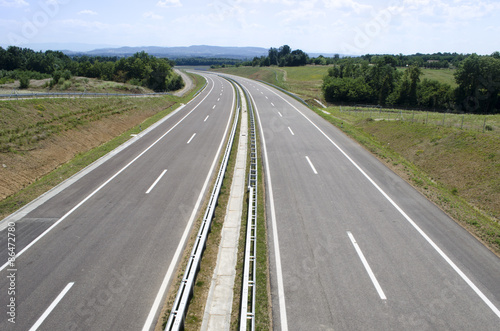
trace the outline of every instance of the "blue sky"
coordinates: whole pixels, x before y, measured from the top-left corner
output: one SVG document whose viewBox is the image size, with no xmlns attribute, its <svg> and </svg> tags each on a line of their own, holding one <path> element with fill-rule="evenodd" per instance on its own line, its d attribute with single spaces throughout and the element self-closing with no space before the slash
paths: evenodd
<svg viewBox="0 0 500 331">
<path fill-rule="evenodd" d="M 447 52 L 490 54 L 500 50 L 500 0 L 389 0 L 312 0 L 306 1 L 284 0 L 144 0 L 140 1 L 92 0 L 0 0 L 0 45 L 11 45 L 26 46 L 39 43 L 76 43 L 124 46 L 185 46 L 196 45 L 278 47 L 284 44 L 310 52 L 354 54 L 379 53 L 402 54 Z"/>
</svg>

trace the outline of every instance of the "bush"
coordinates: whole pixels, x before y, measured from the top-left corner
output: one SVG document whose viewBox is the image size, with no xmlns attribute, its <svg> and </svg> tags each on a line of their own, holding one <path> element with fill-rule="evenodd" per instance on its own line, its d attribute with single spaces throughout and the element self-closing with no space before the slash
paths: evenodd
<svg viewBox="0 0 500 331">
<path fill-rule="evenodd" d="M 20 77 L 20 84 L 19 88 L 22 89 L 26 89 L 28 88 L 30 84 L 30 80 L 28 76 L 24 76 Z"/>
<path fill-rule="evenodd" d="M 61 71 L 54 71 L 54 73 L 52 75 L 52 80 L 54 82 L 50 84 L 54 85 L 58 84 L 58 83 L 61 77 L 62 76 Z"/>
<path fill-rule="evenodd" d="M 172 77 L 166 79 L 166 87 L 167 91 L 173 91 L 178 90 L 184 87 L 185 84 L 180 75 L 175 74 L 171 76 Z"/>
<path fill-rule="evenodd" d="M 72 84 L 71 81 L 63 81 L 65 82 L 61 83 L 62 80 L 62 78 L 60 82 L 61 84 L 61 91 L 62 90 L 66 90 L 70 88 Z"/>
</svg>

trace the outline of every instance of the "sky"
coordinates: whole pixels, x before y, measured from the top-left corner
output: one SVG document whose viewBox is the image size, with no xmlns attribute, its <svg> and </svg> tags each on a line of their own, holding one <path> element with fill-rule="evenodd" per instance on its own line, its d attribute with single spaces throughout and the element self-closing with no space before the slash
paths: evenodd
<svg viewBox="0 0 500 331">
<path fill-rule="evenodd" d="M 138 1 L 118 0 L 0 0 L 0 46 L 13 45 L 27 47 L 34 44 L 53 43 L 72 46 L 76 43 L 112 46 L 185 46 L 195 45 L 277 47 L 287 44 L 292 48 L 314 53 L 367 54 L 403 54 L 448 52 L 489 54 L 500 50 L 500 0 L 490 0 L 318 0 L 144 0 Z"/>
</svg>

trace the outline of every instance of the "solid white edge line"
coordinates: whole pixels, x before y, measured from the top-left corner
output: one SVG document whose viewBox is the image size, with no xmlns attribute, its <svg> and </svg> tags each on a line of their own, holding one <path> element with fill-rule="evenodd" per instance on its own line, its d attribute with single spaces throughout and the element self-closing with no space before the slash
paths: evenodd
<svg viewBox="0 0 500 331">
<path fill-rule="evenodd" d="M 379 295 L 382 300 L 386 300 L 387 299 L 384 292 L 381 287 L 374 274 L 362 251 L 356 241 L 354 237 L 350 231 L 346 231 L 357 253 L 369 276 Z"/>
<path fill-rule="evenodd" d="M 145 193 L 145 194 L 149 194 L 152 190 L 157 184 L 165 174 L 167 171 L 167 169 L 165 169 L 155 181 L 149 188 Z"/>
<path fill-rule="evenodd" d="M 306 157 L 305 157 L 313 171 L 317 176 L 318 173 L 316 170 L 316 169 L 311 161 L 307 155 Z"/>
<path fill-rule="evenodd" d="M 350 161 L 361 173 L 394 207 L 417 231 L 435 250 L 452 268 L 471 288 L 500 319 L 500 311 L 482 292 L 462 271 L 439 247 L 394 201 L 375 182 L 370 176 L 364 172 L 358 164 L 351 159 L 347 153 L 343 151 L 340 147 L 309 118 L 297 108 L 279 94 L 269 88 L 268 89 L 273 93 L 279 97 L 287 103 L 306 119 Z"/>
<path fill-rule="evenodd" d="M 264 155 L 264 159 L 266 170 L 267 183 L 266 184 L 268 188 L 270 207 L 271 217 L 271 221 L 273 232 L 273 238 L 275 255 L 276 265 L 276 274 L 278 286 L 279 309 L 280 313 L 281 331 L 288 331 L 287 317 L 285 297 L 280 253 L 279 240 L 277 230 L 276 214 L 275 209 L 271 175 L 268 158 L 265 136 L 257 105 L 256 104 L 250 91 L 247 89 L 254 105 L 260 129 L 262 142 L 262 151 Z"/>
<path fill-rule="evenodd" d="M 196 135 L 196 134 L 195 132 L 187 142 L 188 145 L 193 139 Z"/>
<path fill-rule="evenodd" d="M 294 133 L 290 127 L 288 127 L 289 130 L 292 135 L 294 136 Z"/>
<path fill-rule="evenodd" d="M 159 308 L 168 285 L 178 263 L 192 227 L 194 221 L 213 172 L 218 160 L 229 130 L 232 118 L 234 118 L 235 104 L 235 93 L 233 93 L 233 97 L 231 109 L 231 117 L 230 115 L 226 127 L 225 132 L 218 150 L 216 154 L 203 186 L 187 224 L 183 234 L 175 252 L 166 274 L 152 306 L 149 314 L 141 331 L 149 331 L 154 321 L 154 318 Z"/>
<path fill-rule="evenodd" d="M 190 111 L 175 124 L 166 132 L 161 136 L 142 152 L 116 173 L 102 184 L 79 203 L 65 214 L 57 221 L 35 239 L 32 241 L 19 252 L 17 253 L 16 258 L 18 258 L 26 251 L 47 234 L 76 210 L 87 201 L 97 193 L 110 182 L 125 170 L 154 146 L 175 128 L 197 108 L 210 94 L 213 89 L 213 87 L 204 98 Z M 0 266 L 0 272 L 4 269 L 11 263 L 7 261 L 1 268 Z"/>
<path fill-rule="evenodd" d="M 56 298 L 47 309 L 40 317 L 36 322 L 29 330 L 29 331 L 33 331 L 37 330 L 44 321 L 52 311 L 67 293 L 71 288 L 74 284 L 74 282 L 69 282 L 63 290 Z"/>
</svg>

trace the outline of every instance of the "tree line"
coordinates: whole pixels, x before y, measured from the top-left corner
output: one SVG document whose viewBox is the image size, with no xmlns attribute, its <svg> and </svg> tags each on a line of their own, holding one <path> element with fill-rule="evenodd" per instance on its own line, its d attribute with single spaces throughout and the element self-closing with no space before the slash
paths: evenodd
<svg viewBox="0 0 500 331">
<path fill-rule="evenodd" d="M 329 58 L 322 55 L 315 57 L 311 57 L 306 53 L 299 49 L 292 51 L 289 45 L 284 45 L 278 48 L 269 48 L 267 56 L 255 57 L 251 60 L 236 62 L 223 61 L 216 64 L 221 66 L 225 65 L 262 66 L 269 66 L 273 65 L 282 66 L 323 65 L 328 65 L 337 64 L 347 57 L 358 63 L 365 61 L 371 64 L 375 64 L 381 55 L 371 54 L 366 54 L 359 57 L 342 56 L 339 54 L 335 54 Z M 431 68 L 435 69 L 448 68 L 457 68 L 471 54 L 449 53 L 443 53 L 439 52 L 432 54 L 424 54 L 418 53 L 411 55 L 405 55 L 401 54 L 393 55 L 382 55 L 391 58 L 398 68 L 413 65 L 423 68 Z M 499 52 L 494 52 L 495 55 L 500 56 Z"/>
<path fill-rule="evenodd" d="M 133 84 L 150 88 L 156 91 L 168 91 L 180 89 L 184 84 L 181 77 L 173 71 L 173 62 L 164 58 L 157 58 L 144 52 L 137 53 L 130 57 L 122 57 L 80 56 L 70 57 L 59 51 L 36 52 L 30 49 L 11 46 L 6 49 L 0 48 L 0 83 L 5 83 L 8 79 L 21 79 L 21 87 L 28 79 L 39 79 L 52 77 L 51 84 L 56 83 L 62 77 L 68 79 L 74 76 L 80 76 Z"/>
<path fill-rule="evenodd" d="M 452 88 L 449 84 L 441 83 L 435 80 L 421 79 L 422 71 L 418 62 L 408 65 L 404 71 L 396 70 L 399 63 L 395 56 L 372 56 L 369 60 L 365 57 L 354 59 L 350 58 L 342 59 L 328 71 L 328 75 L 324 78 L 322 88 L 326 101 L 338 103 L 370 103 L 368 104 L 420 107 L 441 110 L 452 109 L 472 113 L 500 113 L 500 55 L 497 51 L 490 56 L 480 56 L 476 54 L 472 54 L 459 63 L 454 75 L 458 88 Z"/>
<path fill-rule="evenodd" d="M 276 48 L 271 47 L 268 52 L 268 56 L 255 57 L 250 61 L 245 61 L 240 65 L 247 66 L 267 66 L 276 65 L 281 67 L 288 66 L 303 66 L 309 64 L 310 60 L 308 54 L 299 49 L 293 50 L 287 45 L 283 45 L 282 47 Z"/>
</svg>

